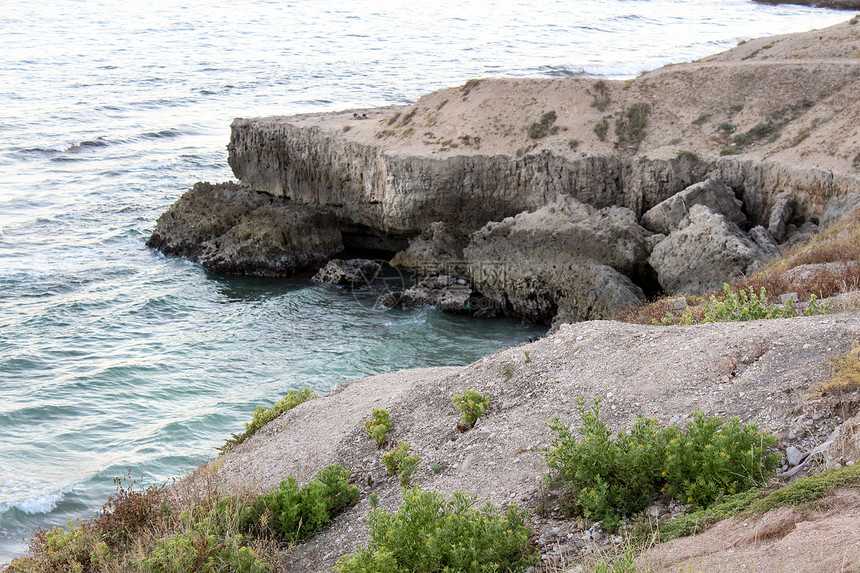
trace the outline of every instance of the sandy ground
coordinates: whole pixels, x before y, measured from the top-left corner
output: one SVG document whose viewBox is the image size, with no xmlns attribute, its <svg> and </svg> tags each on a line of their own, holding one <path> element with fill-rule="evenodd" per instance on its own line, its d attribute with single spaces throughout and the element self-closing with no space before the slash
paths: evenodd
<svg viewBox="0 0 860 573">
<path fill-rule="evenodd" d="M 471 80 L 460 87 L 440 90 L 420 98 L 416 105 L 290 117 L 296 125 L 319 126 L 358 141 L 374 143 L 389 152 L 439 157 L 474 154 L 522 155 L 546 150 L 569 157 L 609 153 L 671 158 L 684 151 L 703 157 L 714 157 L 729 149 L 737 156 L 824 168 L 846 173 L 860 173 L 860 57 L 860 23 L 843 23 L 823 30 L 751 40 L 731 50 L 695 62 L 670 65 L 622 82 L 587 78 Z M 649 106 L 645 136 L 638 147 L 621 141 L 615 129 L 632 105 L 645 103 Z M 732 145 L 734 137 L 761 123 L 775 126 L 770 135 L 740 149 Z M 557 115 L 546 137 L 531 138 L 528 128 L 549 111 Z M 605 120 L 608 129 L 603 142 L 594 128 Z"/>
</svg>

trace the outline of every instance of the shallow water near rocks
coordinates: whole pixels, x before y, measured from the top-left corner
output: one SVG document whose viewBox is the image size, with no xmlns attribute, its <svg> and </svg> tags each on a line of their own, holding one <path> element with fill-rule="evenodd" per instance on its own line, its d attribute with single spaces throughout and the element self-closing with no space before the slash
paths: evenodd
<svg viewBox="0 0 860 573">
<path fill-rule="evenodd" d="M 182 259 L 167 259 L 143 246 L 159 214 L 197 180 L 229 180 L 225 146 L 233 117 L 311 112 L 412 102 L 427 91 L 479 77 L 563 77 L 587 74 L 622 78 L 673 61 L 689 60 L 725 49 L 749 37 L 821 27 L 847 19 L 851 14 L 793 6 L 766 6 L 738 0 L 647 0 L 504 2 L 446 1 L 424 4 L 376 0 L 359 3 L 250 1 L 241 4 L 216 1 L 117 3 L 96 0 L 37 3 L 8 0 L 0 17 L 0 262 L 0 456 L 0 564 L 23 552 L 22 540 L 32 528 L 56 525 L 100 507 L 114 488 L 113 477 L 127 473 L 153 483 L 178 475 L 209 458 L 230 433 L 240 431 L 257 404 L 270 404 L 292 388 L 308 385 L 323 394 L 338 382 L 401 368 L 464 364 L 495 350 L 542 334 L 545 330 L 508 321 L 475 321 L 427 309 L 402 311 L 374 308 L 372 295 L 356 297 L 311 283 L 306 276 L 275 280 L 218 277 Z"/>
</svg>

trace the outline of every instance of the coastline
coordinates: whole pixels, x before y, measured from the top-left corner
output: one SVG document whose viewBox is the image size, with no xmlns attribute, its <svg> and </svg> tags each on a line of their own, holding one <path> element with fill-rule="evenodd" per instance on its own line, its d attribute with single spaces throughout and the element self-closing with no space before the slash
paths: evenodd
<svg viewBox="0 0 860 573">
<path fill-rule="evenodd" d="M 386 507 L 395 507 L 397 483 L 381 471 L 375 450 L 368 444 L 361 424 L 372 407 L 388 407 L 397 417 L 393 435 L 409 439 L 424 461 L 417 478 L 421 485 L 447 491 L 464 488 L 500 505 L 515 500 L 527 507 L 537 507 L 541 474 L 547 470 L 539 451 L 546 442 L 545 416 L 570 415 L 573 396 L 612 395 L 608 415 L 619 426 L 641 411 L 666 421 L 687 419 L 694 410 L 754 420 L 783 437 L 783 443 L 813 449 L 847 421 L 843 402 L 810 399 L 805 395 L 826 377 L 827 358 L 846 352 L 860 332 L 860 317 L 855 313 L 744 324 L 659 329 L 599 321 L 560 324 L 556 333 L 540 341 L 494 353 L 467 367 L 396 372 L 341 386 L 325 398 L 299 407 L 274 421 L 241 446 L 197 472 L 220 480 L 226 491 L 270 487 L 289 473 L 304 482 L 331 460 L 341 461 L 357 475 L 372 477 L 358 504 L 340 517 L 330 529 L 295 549 L 290 566 L 297 570 L 321 570 L 367 534 L 361 518 L 368 511 L 368 495 L 373 489 Z M 503 123 L 498 142 L 512 145 L 493 152 L 493 137 L 478 135 L 480 146 L 462 144 L 461 134 L 427 145 L 401 124 L 399 132 L 378 137 L 394 114 L 408 115 L 417 106 L 376 111 L 379 121 L 360 120 L 348 131 L 350 113 L 294 117 L 285 121 L 299 128 L 336 146 L 353 137 L 366 148 L 390 138 L 378 153 L 385 157 L 438 155 L 444 158 L 491 154 L 507 164 L 517 158 L 520 143 L 538 144 L 520 157 L 622 155 L 616 171 L 638 177 L 641 188 L 677 176 L 670 189 L 707 173 L 732 173 L 745 185 L 757 177 L 762 183 L 761 200 L 752 191 L 744 197 L 756 223 L 771 217 L 776 194 L 766 186 L 789 185 L 795 193 L 795 223 L 814 222 L 824 228 L 855 207 L 857 174 L 848 151 L 858 140 L 845 137 L 826 151 L 813 151 L 832 132 L 810 127 L 816 118 L 802 114 L 789 120 L 776 142 L 758 142 L 741 152 L 743 163 L 713 157 L 714 149 L 726 141 L 708 143 L 711 134 L 697 135 L 679 150 L 679 144 L 662 144 L 653 138 L 673 135 L 670 120 L 651 123 L 636 152 L 612 142 L 601 142 L 591 127 L 604 116 L 596 113 L 577 132 L 575 127 L 535 139 L 527 131 L 546 111 L 525 118 L 509 142 Z M 414 239 L 428 220 L 390 219 L 385 210 L 417 187 L 394 183 L 362 205 L 358 200 L 336 214 L 352 224 Z M 449 394 L 473 387 L 485 388 L 494 398 L 490 414 L 471 431 L 458 436 Z M 820 82 L 821 93 L 806 110 L 837 110 L 854 84 L 837 87 L 840 72 L 833 72 L 834 79 Z M 621 112 L 647 94 L 649 84 L 688 70 L 682 66 L 644 74 L 633 100 L 615 100 Z M 545 188 L 529 197 L 530 204 L 508 206 L 510 216 L 548 206 L 558 199 Z M 743 53 L 732 56 L 746 61 L 776 53 L 764 38 L 745 44 Z M 462 98 L 465 86 L 428 95 L 424 107 L 454 108 L 450 96 Z M 642 191 L 626 206 L 640 217 L 655 198 Z M 578 110 L 587 112 L 595 98 L 596 81 L 581 88 Z M 466 100 L 480 106 L 481 91 L 504 84 L 473 83 Z M 572 527 L 552 520 L 536 522 L 542 539 L 551 539 L 553 527 Z M 553 82 L 524 82 L 539 93 L 560 91 Z M 745 125 L 755 126 L 760 116 L 744 103 Z M 838 113 L 825 122 L 834 133 L 844 127 Z M 808 64 L 818 71 L 846 64 L 826 61 Z M 684 128 L 702 117 L 689 109 L 684 111 Z M 455 217 L 449 223 L 463 222 L 465 228 L 486 222 Z M 539 170 L 553 171 L 553 163 L 534 160 Z M 713 128 L 724 118 L 714 116 L 703 122 Z M 653 93 L 648 104 L 655 107 L 663 95 Z M 581 172 L 591 173 L 596 167 L 585 160 Z M 692 165 L 680 150 L 697 156 Z M 311 203 L 326 205 L 319 193 Z M 431 467 L 432 462 L 443 467 L 438 475 Z M 780 148 L 787 138 L 798 144 Z M 575 151 L 569 143 L 572 138 L 580 141 Z M 285 188 L 268 192 L 289 195 Z M 462 126 L 464 116 L 452 115 Z"/>
</svg>

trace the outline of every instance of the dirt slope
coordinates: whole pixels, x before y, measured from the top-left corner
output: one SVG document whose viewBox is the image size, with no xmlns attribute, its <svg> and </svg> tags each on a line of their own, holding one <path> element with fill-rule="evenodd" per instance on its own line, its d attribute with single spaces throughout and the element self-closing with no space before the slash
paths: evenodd
<svg viewBox="0 0 860 573">
<path fill-rule="evenodd" d="M 329 462 L 339 462 L 354 473 L 363 493 L 359 504 L 337 519 L 333 526 L 299 547 L 288 557 L 293 570 L 327 571 L 338 557 L 366 539 L 367 527 L 361 518 L 369 510 L 367 494 L 377 492 L 382 506 L 397 507 L 400 485 L 384 472 L 375 444 L 366 436 L 362 423 L 374 407 L 388 409 L 394 422 L 390 438 L 407 441 L 422 460 L 414 481 L 423 487 L 448 492 L 461 489 L 497 504 L 514 502 L 535 509 L 540 497 L 540 478 L 547 469 L 540 451 L 552 438 L 544 423 L 555 415 L 570 423 L 579 423 L 574 407 L 576 398 L 604 397 L 604 418 L 618 428 L 640 412 L 664 423 L 682 422 L 696 410 L 727 417 L 738 416 L 782 437 L 782 447 L 790 444 L 807 451 L 821 442 L 858 409 L 859 397 L 811 398 L 813 386 L 828 375 L 828 358 L 844 353 L 860 335 L 860 312 L 827 316 L 681 327 L 647 327 L 603 320 L 562 326 L 555 334 L 534 342 L 495 353 L 465 367 L 411 370 L 373 377 L 336 388 L 330 396 L 301 405 L 270 424 L 240 446 L 215 461 L 206 472 L 218 476 L 230 488 L 270 488 L 290 473 L 304 483 Z M 455 429 L 458 418 L 450 396 L 469 388 L 488 393 L 492 401 L 490 411 L 472 430 L 461 434 Z M 576 524 L 539 520 L 535 523 L 542 536 L 555 527 L 576 529 Z M 563 540 L 575 545 L 577 534 Z"/>
</svg>

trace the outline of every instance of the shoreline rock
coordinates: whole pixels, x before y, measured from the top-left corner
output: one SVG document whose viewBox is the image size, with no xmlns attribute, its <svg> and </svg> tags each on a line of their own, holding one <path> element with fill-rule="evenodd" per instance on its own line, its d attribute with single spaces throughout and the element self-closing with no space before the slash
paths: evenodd
<svg viewBox="0 0 860 573">
<path fill-rule="evenodd" d="M 249 187 L 229 182 L 216 184 L 200 182 L 187 192 L 158 219 L 155 230 L 146 244 L 169 256 L 183 256 L 200 263 L 207 269 L 217 273 L 262 276 L 286 276 L 300 270 L 318 267 L 344 249 L 336 218 L 330 213 L 322 209 L 299 204 L 254 191 Z"/>
</svg>

